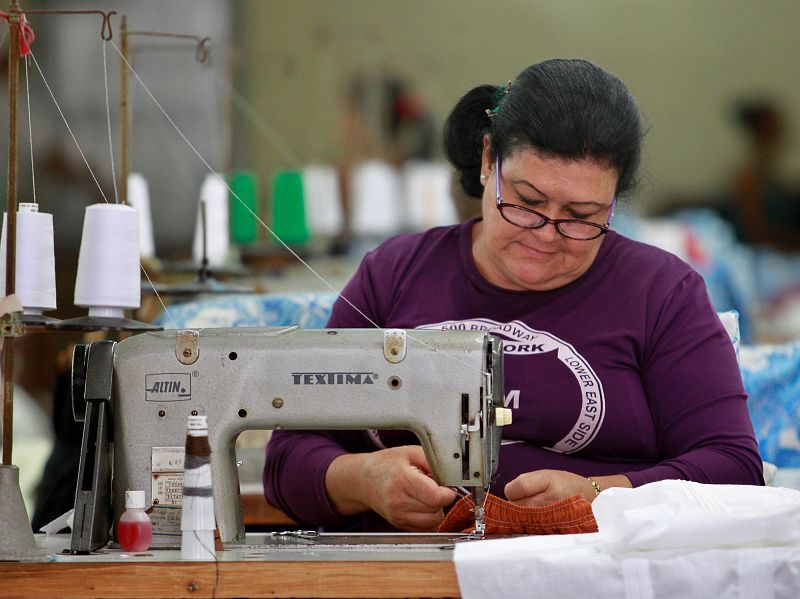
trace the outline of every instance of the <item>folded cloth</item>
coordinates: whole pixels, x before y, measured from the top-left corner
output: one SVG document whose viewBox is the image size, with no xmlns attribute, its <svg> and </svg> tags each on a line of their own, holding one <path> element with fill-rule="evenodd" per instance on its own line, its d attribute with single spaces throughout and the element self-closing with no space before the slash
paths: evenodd
<svg viewBox="0 0 800 599">
<path fill-rule="evenodd" d="M 632 489 L 622 488 L 607 489 L 594 500 L 592 508 L 601 533 L 609 539 L 611 552 L 619 552 L 679 549 L 696 549 L 800 545 L 800 492 L 790 489 L 739 485 L 711 485 L 679 480 L 663 480 Z"/>
<path fill-rule="evenodd" d="M 485 514 L 484 520 L 486 525 L 485 534 L 490 535 L 535 534 L 540 535 L 597 532 L 598 528 L 589 502 L 577 495 L 546 506 L 536 507 L 525 507 L 510 502 L 488 493 L 484 502 Z M 454 505 L 438 528 L 437 532 L 474 532 L 474 504 L 471 496 L 467 495 Z"/>
</svg>

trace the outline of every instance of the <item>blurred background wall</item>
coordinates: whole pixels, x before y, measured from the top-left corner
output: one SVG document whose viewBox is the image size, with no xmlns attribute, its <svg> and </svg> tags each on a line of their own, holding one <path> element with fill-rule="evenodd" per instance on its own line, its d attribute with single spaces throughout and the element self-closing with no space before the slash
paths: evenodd
<svg viewBox="0 0 800 599">
<path fill-rule="evenodd" d="M 113 1 L 21 0 L 22 9 L 114 9 L 114 43 L 119 44 L 119 17 L 127 15 L 129 29 L 211 37 L 211 64 L 196 61 L 196 42 L 131 36 L 132 65 L 174 122 L 214 170 L 250 169 L 258 176 L 265 221 L 272 178 L 278 170 L 325 162 L 344 174 L 361 160 L 380 157 L 395 166 L 412 157 L 441 161 L 440 130 L 450 109 L 462 94 L 479 83 L 504 84 L 529 64 L 553 57 L 586 58 L 617 74 L 638 98 L 649 128 L 645 145 L 643 186 L 633 198 L 633 210 L 648 219 L 619 213 L 613 226 L 625 234 L 664 247 L 690 262 L 705 279 L 717 310 L 738 309 L 744 342 L 800 339 L 800 82 L 795 64 L 800 54 L 800 3 L 796 0 L 522 0 L 168 0 L 119 0 Z M 33 145 L 37 196 L 42 211 L 54 214 L 58 307 L 51 315 L 62 318 L 86 314 L 72 299 L 85 206 L 115 196 L 109 151 L 100 17 L 29 15 L 37 37 L 32 50 L 82 150 L 78 151 L 32 62 L 29 74 L 33 143 L 28 140 L 24 65 L 20 72 L 18 201 L 33 200 L 30 149 Z M 148 180 L 157 258 L 175 262 L 191 256 L 201 186 L 208 170 L 138 84 L 131 78 L 131 169 Z M 32 333 L 18 342 L 17 380 L 41 407 L 71 421 L 68 377 L 69 345 L 81 337 Z M 723 214 L 738 191 L 752 189 L 754 180 L 762 187 L 744 199 L 781 205 L 771 218 L 790 227 L 761 238 L 734 238 L 734 228 L 707 212 L 675 222 L 648 218 L 684 207 L 709 206 Z M 266 291 L 295 291 L 315 280 L 292 258 L 281 272 L 252 270 L 248 275 Z M 119 56 L 106 44 L 112 143 L 119 175 Z M 342 245 L 344 263 L 321 264 L 323 273 L 342 287 L 367 245 Z M 0 168 L 6 173 L 7 120 L 0 119 Z M 0 56 L 0 89 L 7 90 L 6 55 Z M 0 114 L 7 115 L 7 94 L 0 92 Z M 374 202 L 375 188 L 368 184 L 365 202 Z M 182 273 L 194 278 L 196 264 Z M 27 414 L 18 421 L 34 422 Z"/>
<path fill-rule="evenodd" d="M 503 84 L 529 64 L 551 57 L 581 57 L 595 62 L 622 77 L 638 100 L 650 125 L 645 147 L 644 186 L 634 200 L 645 215 L 660 212 L 676 205 L 723 202 L 733 173 L 747 151 L 747 140 L 736 120 L 735 103 L 744 98 L 765 98 L 776 104 L 784 116 L 784 144 L 775 164 L 782 178 L 800 181 L 800 83 L 794 63 L 800 54 L 800 3 L 792 0 L 673 0 L 498 0 L 489 4 L 472 0 L 295 0 L 291 2 L 264 0 L 122 0 L 109 3 L 89 0 L 80 7 L 116 10 L 115 27 L 125 14 L 132 29 L 187 33 L 212 38 L 212 66 L 196 63 L 191 43 L 132 37 L 133 65 L 171 116 L 215 169 L 249 168 L 259 172 L 266 193 L 270 176 L 276 169 L 317 161 L 336 164 L 353 158 L 352 135 L 344 123 L 343 99 L 356 79 L 391 77 L 404 81 L 424 106 L 432 128 L 434 157 L 440 156 L 440 127 L 459 95 L 480 83 Z M 30 15 L 37 35 L 33 50 L 107 195 L 113 195 L 108 157 L 99 18 Z M 205 169 L 137 84 L 132 80 L 131 169 L 145 173 L 151 185 L 157 253 L 162 256 L 190 256 L 198 193 Z M 58 148 L 55 167 L 73 173 L 72 181 L 57 180 L 50 199 L 42 188 L 41 198 L 59 221 L 61 214 L 75 215 L 100 196 L 35 70 L 30 79 L 37 164 Z M 118 110 L 119 58 L 107 49 L 115 152 L 119 153 Z M 78 248 L 81 219 L 72 217 L 57 232 L 65 247 Z M 64 0 L 29 0 L 22 8 L 76 8 Z M 28 161 L 20 160 L 21 188 L 29 181 Z M 20 155 L 27 153 L 27 132 L 20 124 Z"/>
<path fill-rule="evenodd" d="M 717 197 L 744 150 L 744 140 L 735 123 L 733 103 L 743 96 L 766 96 L 781 104 L 790 125 L 780 168 L 788 175 L 800 175 L 797 126 L 800 121 L 800 83 L 794 63 L 800 54 L 800 3 L 790 0 L 765 2 L 757 0 L 659 0 L 498 0 L 490 3 L 473 0 L 360 0 L 271 2 L 259 0 L 241 0 L 230 4 L 235 8 L 234 42 L 239 53 L 236 85 L 302 159 L 337 160 L 342 138 L 337 129 L 337 104 L 349 79 L 358 73 L 386 70 L 402 75 L 423 94 L 439 126 L 458 97 L 476 83 L 502 84 L 531 63 L 553 57 L 580 57 L 596 62 L 624 79 L 639 102 L 650 125 L 645 154 L 646 185 L 638 199 L 648 211 L 662 210 L 666 204 L 692 202 Z M 252 127 L 237 127 L 236 163 L 252 165 L 280 163 L 281 158 Z"/>
</svg>

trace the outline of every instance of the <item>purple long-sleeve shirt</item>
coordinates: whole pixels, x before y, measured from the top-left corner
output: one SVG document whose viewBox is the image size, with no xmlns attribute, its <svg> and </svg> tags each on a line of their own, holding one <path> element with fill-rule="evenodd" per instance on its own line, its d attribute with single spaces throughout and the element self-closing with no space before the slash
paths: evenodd
<svg viewBox="0 0 800 599">
<path fill-rule="evenodd" d="M 479 273 L 472 258 L 472 222 L 395 237 L 368 254 L 342 294 L 379 326 L 394 328 L 486 328 L 504 341 L 505 404 L 513 409 L 513 424 L 504 428 L 498 475 L 491 492 L 502 496 L 504 485 L 521 473 L 542 469 L 564 470 L 583 475 L 625 474 L 635 486 L 662 479 L 683 479 L 706 483 L 763 484 L 762 465 L 747 408 L 744 390 L 732 343 L 710 303 L 703 279 L 676 256 L 609 231 L 593 264 L 580 278 L 559 289 L 542 292 L 508 291 L 490 284 Z M 343 453 L 376 451 L 375 435 L 362 431 L 275 431 L 268 447 L 264 478 L 266 498 L 301 523 L 326 526 L 341 521 L 325 492 L 324 477 L 330 462 Z M 328 327 L 365 328 L 373 325 L 341 299 L 334 306 Z M 413 435 L 404 431 L 379 431 L 379 442 L 388 447 L 417 442 Z M 374 514 L 367 514 L 365 528 L 376 529 L 386 524 Z"/>
</svg>

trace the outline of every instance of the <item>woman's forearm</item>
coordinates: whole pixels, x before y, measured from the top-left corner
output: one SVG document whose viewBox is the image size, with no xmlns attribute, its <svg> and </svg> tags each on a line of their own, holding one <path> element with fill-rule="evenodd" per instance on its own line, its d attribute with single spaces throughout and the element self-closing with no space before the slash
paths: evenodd
<svg viewBox="0 0 800 599">
<path fill-rule="evenodd" d="M 337 512 L 343 516 L 348 516 L 363 512 L 371 508 L 366 500 L 367 494 L 367 482 L 364 475 L 365 469 L 365 462 L 368 458 L 369 454 L 345 454 L 334 459 L 329 466 L 325 476 L 325 487 L 329 497 Z"/>
</svg>

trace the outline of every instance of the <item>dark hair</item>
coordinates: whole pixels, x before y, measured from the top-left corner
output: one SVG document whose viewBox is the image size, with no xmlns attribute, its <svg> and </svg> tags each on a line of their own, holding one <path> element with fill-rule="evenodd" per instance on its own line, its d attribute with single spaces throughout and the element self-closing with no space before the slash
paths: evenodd
<svg viewBox="0 0 800 599">
<path fill-rule="evenodd" d="M 472 89 L 460 99 L 447 119 L 444 129 L 444 147 L 447 157 L 459 173 L 461 187 L 468 196 L 481 197 L 483 193 L 480 177 L 482 141 L 485 134 L 491 134 L 491 150 L 494 156 L 505 157 L 518 148 L 530 147 L 548 156 L 569 159 L 589 159 L 606 163 L 618 172 L 616 194 L 621 197 L 635 188 L 636 176 L 641 158 L 641 147 L 644 134 L 641 114 L 630 92 L 620 79 L 590 62 L 572 59 L 552 59 L 530 66 L 520 73 L 497 105 L 496 98 L 499 87 L 491 85 L 482 85 Z M 490 119 L 485 110 L 498 106 L 500 110 Z"/>
<path fill-rule="evenodd" d="M 743 127 L 749 130 L 757 130 L 767 119 L 772 118 L 779 114 L 779 110 L 774 103 L 768 100 L 742 100 L 735 106 L 736 118 L 739 124 Z"/>
</svg>

